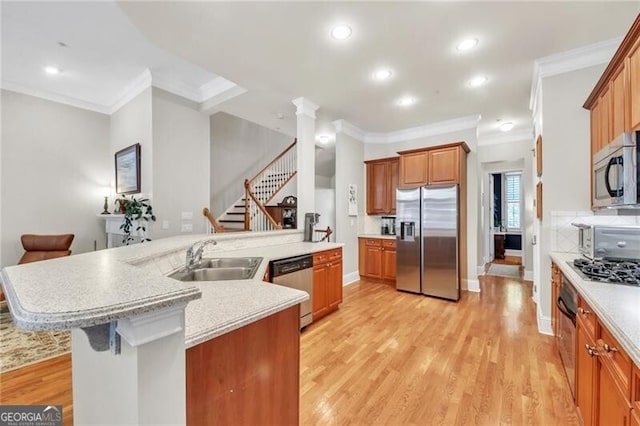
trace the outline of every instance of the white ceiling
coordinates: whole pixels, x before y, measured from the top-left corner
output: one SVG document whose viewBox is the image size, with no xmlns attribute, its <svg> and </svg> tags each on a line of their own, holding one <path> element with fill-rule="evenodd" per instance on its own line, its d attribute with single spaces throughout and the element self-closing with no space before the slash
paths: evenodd
<svg viewBox="0 0 640 426">
<path fill-rule="evenodd" d="M 319 133 L 332 133 L 332 120 L 343 119 L 368 132 L 389 132 L 481 113 L 480 137 L 497 133 L 497 119 L 515 122 L 514 133 L 531 129 L 531 113 L 528 109 L 534 59 L 624 35 L 639 12 L 640 2 L 294 2 L 81 2 L 2 2 L 2 81 L 3 87 L 38 95 L 54 94 L 108 110 L 149 71 L 155 80 L 182 93 L 194 93 L 193 100 L 212 86 L 239 86 L 233 97 L 209 111 L 222 110 L 291 135 L 295 134 L 295 109 L 290 100 L 303 96 L 320 105 L 317 125 Z M 336 23 L 346 23 L 353 28 L 352 38 L 338 43 L 328 35 Z M 481 39 L 478 48 L 465 54 L 455 51 L 455 44 L 467 35 Z M 393 79 L 382 84 L 371 81 L 373 70 L 383 65 L 393 70 Z M 404 93 L 418 97 L 418 103 L 409 109 L 398 108 L 393 102 Z M 471 91 L 465 81 L 480 73 L 490 78 L 488 85 Z M 59 65 L 64 73 L 54 77 L 43 73 L 44 65 Z M 58 40 L 69 46 L 59 47 Z"/>
</svg>

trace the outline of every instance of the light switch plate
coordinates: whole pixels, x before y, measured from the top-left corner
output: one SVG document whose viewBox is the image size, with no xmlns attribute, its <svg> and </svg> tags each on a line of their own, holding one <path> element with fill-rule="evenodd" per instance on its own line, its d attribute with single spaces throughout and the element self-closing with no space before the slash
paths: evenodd
<svg viewBox="0 0 640 426">
<path fill-rule="evenodd" d="M 167 220 L 163 220 L 162 223 L 162 229 L 165 230 L 169 229 L 169 221 Z"/>
<path fill-rule="evenodd" d="M 186 220 L 192 220 L 193 218 L 193 212 L 186 211 L 188 212 L 182 212 L 181 215 L 181 219 Z"/>
<path fill-rule="evenodd" d="M 181 227 L 181 232 L 193 232 L 193 225 L 189 223 L 183 223 Z"/>
</svg>

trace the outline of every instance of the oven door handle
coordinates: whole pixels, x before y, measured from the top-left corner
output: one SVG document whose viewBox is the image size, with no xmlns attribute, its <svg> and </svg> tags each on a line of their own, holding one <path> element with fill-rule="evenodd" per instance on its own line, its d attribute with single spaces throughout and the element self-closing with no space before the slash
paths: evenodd
<svg viewBox="0 0 640 426">
<path fill-rule="evenodd" d="M 558 297 L 556 304 L 559 310 L 567 317 L 571 320 L 574 325 L 576 324 L 576 314 L 570 311 L 561 297 Z"/>
<path fill-rule="evenodd" d="M 612 165 L 619 165 L 623 166 L 623 159 L 622 155 L 617 157 L 614 157 L 610 159 L 605 169 L 605 173 L 604 180 L 605 186 L 608 193 L 611 197 L 622 197 L 624 192 L 624 188 L 612 190 L 610 183 L 610 173 Z"/>
</svg>

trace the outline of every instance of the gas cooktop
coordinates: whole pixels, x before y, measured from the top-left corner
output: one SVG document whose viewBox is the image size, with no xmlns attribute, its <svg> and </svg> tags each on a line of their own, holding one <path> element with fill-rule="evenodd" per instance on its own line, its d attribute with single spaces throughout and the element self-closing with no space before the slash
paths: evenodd
<svg viewBox="0 0 640 426">
<path fill-rule="evenodd" d="M 592 281 L 640 286 L 640 260 L 618 259 L 607 259 L 591 260 L 583 258 L 577 258 L 572 263 L 568 262 L 584 279 Z"/>
</svg>

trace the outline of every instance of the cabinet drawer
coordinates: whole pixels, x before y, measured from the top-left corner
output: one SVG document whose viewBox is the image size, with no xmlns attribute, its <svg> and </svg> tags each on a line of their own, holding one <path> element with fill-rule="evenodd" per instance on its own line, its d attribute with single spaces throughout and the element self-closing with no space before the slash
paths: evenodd
<svg viewBox="0 0 640 426">
<path fill-rule="evenodd" d="M 396 249 L 396 240 L 391 240 L 383 239 L 382 242 L 382 247 L 392 249 Z"/>
<path fill-rule="evenodd" d="M 334 261 L 338 260 L 342 258 L 342 253 L 341 249 L 335 249 L 328 252 L 327 251 L 328 255 L 330 261 Z"/>
<path fill-rule="evenodd" d="M 630 399 L 630 381 L 632 368 L 633 364 L 630 358 L 622 348 L 618 342 L 602 324 L 600 324 L 600 337 L 597 342 L 598 346 L 598 351 L 603 359 L 607 361 L 606 363 L 611 370 L 612 375 L 627 399 Z"/>
<path fill-rule="evenodd" d="M 364 240 L 366 246 L 370 246 L 381 247 L 382 243 L 382 240 L 380 239 L 368 238 Z"/>
<path fill-rule="evenodd" d="M 577 316 L 583 325 L 587 333 L 592 340 L 595 341 L 596 319 L 596 315 L 587 303 L 581 298 L 579 298 L 578 303 L 578 309 Z"/>
<path fill-rule="evenodd" d="M 342 249 L 332 249 L 334 250 L 329 250 L 321 252 L 315 253 L 313 256 L 313 262 L 314 266 L 321 264 L 324 266 L 324 264 L 329 262 L 338 260 L 342 258 Z"/>
<path fill-rule="evenodd" d="M 632 390 L 631 401 L 633 406 L 636 412 L 640 417 L 640 368 L 634 364 L 632 374 Z"/>
</svg>

